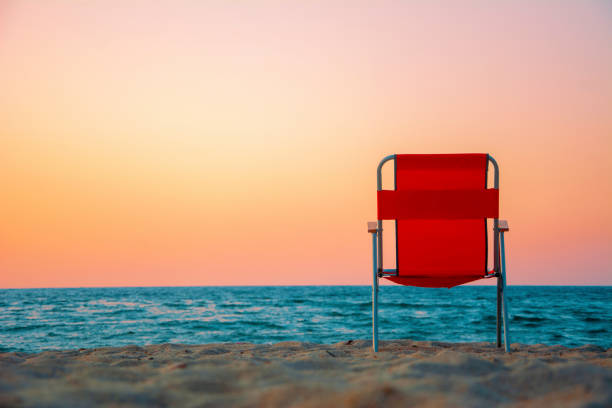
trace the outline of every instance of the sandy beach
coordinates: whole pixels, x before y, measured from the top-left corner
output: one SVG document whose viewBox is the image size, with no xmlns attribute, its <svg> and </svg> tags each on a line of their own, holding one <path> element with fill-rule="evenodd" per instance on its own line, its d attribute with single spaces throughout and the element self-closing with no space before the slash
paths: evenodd
<svg viewBox="0 0 612 408">
<path fill-rule="evenodd" d="M 115 406 L 166 406 L 207 407 L 211 406 L 266 407 L 302 406 L 307 407 L 400 407 L 411 406 L 434 407 L 460 406 L 481 407 L 499 406 L 600 407 L 612 406 L 612 352 L 596 346 L 571 347 L 512 344 L 512 354 L 506 354 L 489 343 L 468 343 L 464 344 L 402 340 L 382 342 L 379 354 L 371 352 L 369 340 L 351 340 L 331 345 L 291 342 L 263 345 L 236 343 L 197 345 L 162 344 L 142 347 L 134 346 L 44 352 L 35 354 L 17 353 L 0 353 L 0 407 L 34 406 L 58 407 Z"/>
</svg>

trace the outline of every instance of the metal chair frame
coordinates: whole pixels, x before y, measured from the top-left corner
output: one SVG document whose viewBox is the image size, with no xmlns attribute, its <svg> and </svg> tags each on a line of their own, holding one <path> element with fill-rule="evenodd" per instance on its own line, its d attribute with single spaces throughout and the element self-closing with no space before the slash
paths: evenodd
<svg viewBox="0 0 612 408">
<path fill-rule="evenodd" d="M 493 223 L 494 241 L 494 273 L 482 276 L 485 278 L 497 277 L 497 304 L 496 327 L 497 347 L 501 347 L 502 340 L 501 331 L 501 324 L 503 319 L 504 342 L 505 351 L 510 352 L 510 339 L 508 325 L 508 310 L 506 294 L 506 273 L 505 250 L 504 233 L 509 230 L 507 221 L 495 218 Z M 378 352 L 378 304 L 379 278 L 390 276 L 398 276 L 399 272 L 397 269 L 383 269 L 383 220 L 376 221 L 368 223 L 368 232 L 372 234 L 373 262 L 372 310 L 373 351 Z M 388 155 L 381 160 L 377 168 L 377 190 L 382 191 L 382 168 L 385 163 L 395 159 L 395 155 Z M 488 162 L 492 163 L 495 171 L 493 188 L 499 189 L 499 167 L 496 161 L 492 156 L 488 154 Z"/>
</svg>

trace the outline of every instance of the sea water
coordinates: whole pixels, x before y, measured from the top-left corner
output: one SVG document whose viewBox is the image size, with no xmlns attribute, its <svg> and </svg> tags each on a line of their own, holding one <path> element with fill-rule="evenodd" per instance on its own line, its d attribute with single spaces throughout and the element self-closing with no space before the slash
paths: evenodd
<svg viewBox="0 0 612 408">
<path fill-rule="evenodd" d="M 266 343 L 289 341 L 328 343 L 371 338 L 371 288 L 366 286 L 264 286 L 258 287 L 183 287 L 20 289 L 0 290 L 0 352 L 12 351 L 35 352 L 52 349 L 70 349 L 135 344 L 241 342 Z M 379 313 L 380 339 L 406 339 L 456 342 L 494 342 L 496 330 L 496 288 L 489 286 L 463 286 L 450 289 L 431 289 L 397 286 L 381 286 L 379 296 Z M 508 290 L 511 342 L 573 346 L 593 344 L 608 348 L 612 345 L 612 287 L 562 286 L 510 286 Z"/>
</svg>

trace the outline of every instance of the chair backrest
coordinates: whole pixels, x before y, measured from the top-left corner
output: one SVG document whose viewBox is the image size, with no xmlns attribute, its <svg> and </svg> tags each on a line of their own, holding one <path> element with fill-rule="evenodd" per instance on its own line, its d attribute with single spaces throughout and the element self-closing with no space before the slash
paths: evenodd
<svg viewBox="0 0 612 408">
<path fill-rule="evenodd" d="M 437 287 L 450 287 L 482 278 L 487 272 L 487 218 L 497 218 L 499 209 L 498 189 L 487 189 L 488 154 L 461 154 L 411 155 L 395 155 L 395 191 L 378 191 L 378 219 L 396 219 L 396 265 L 399 276 L 390 278 L 394 282 L 416 286 Z"/>
</svg>

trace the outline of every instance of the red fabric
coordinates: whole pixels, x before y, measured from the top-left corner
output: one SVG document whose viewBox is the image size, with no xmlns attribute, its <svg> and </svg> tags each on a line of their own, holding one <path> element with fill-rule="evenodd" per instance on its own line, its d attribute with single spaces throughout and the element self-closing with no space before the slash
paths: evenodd
<svg viewBox="0 0 612 408">
<path fill-rule="evenodd" d="M 454 219 L 485 218 L 498 218 L 498 189 L 484 189 L 478 190 L 401 190 L 395 191 L 389 190 L 377 191 L 378 207 L 378 220 L 393 219 Z"/>
<path fill-rule="evenodd" d="M 404 190 L 411 189 L 426 190 L 471 189 L 483 189 L 487 167 L 488 155 L 484 154 L 444 154 L 442 155 L 395 155 L 397 190 Z"/>
<path fill-rule="evenodd" d="M 427 287 L 431 287 L 435 288 L 444 287 L 449 288 L 474 281 L 484 278 L 482 275 L 470 275 L 468 276 L 445 277 L 444 279 L 428 277 L 388 277 L 389 280 L 395 283 L 408 286 Z"/>
<path fill-rule="evenodd" d="M 487 211 L 483 213 L 482 218 L 448 219 L 443 213 L 455 211 L 445 203 L 435 210 L 443 212 L 435 218 L 401 219 L 397 220 L 397 266 L 400 276 L 389 280 L 406 285 L 432 287 L 450 287 L 476 280 L 482 278 L 486 272 L 486 251 L 485 216 L 497 215 L 497 208 L 491 213 L 490 203 L 486 205 Z M 401 194 L 419 196 L 415 191 L 429 190 L 433 196 L 447 194 L 449 190 L 460 190 L 455 194 L 462 195 L 461 190 L 482 190 L 486 188 L 486 176 L 488 157 L 485 153 L 448 155 L 395 155 L 396 173 L 396 190 Z M 469 200 L 458 204 L 462 211 L 471 211 Z M 427 206 L 420 204 L 410 204 L 405 207 L 425 211 Z M 405 216 L 404 209 L 395 209 Z M 401 201 L 400 208 L 407 203 Z"/>
</svg>

